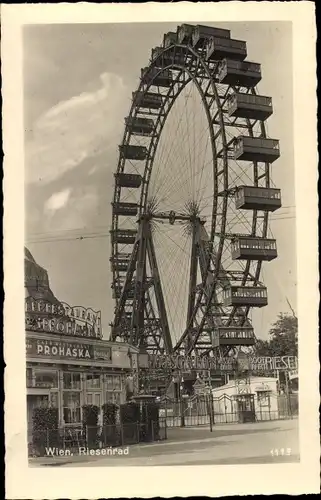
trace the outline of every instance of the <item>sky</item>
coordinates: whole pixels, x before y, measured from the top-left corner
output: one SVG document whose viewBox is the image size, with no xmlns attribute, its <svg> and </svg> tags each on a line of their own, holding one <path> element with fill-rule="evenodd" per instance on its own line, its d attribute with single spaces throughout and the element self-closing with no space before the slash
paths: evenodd
<svg viewBox="0 0 321 500">
<path fill-rule="evenodd" d="M 102 311 L 102 324 L 105 338 L 109 337 L 109 324 L 113 319 L 114 302 L 111 295 L 110 248 L 111 203 L 113 194 L 113 175 L 116 170 L 118 158 L 118 146 L 121 142 L 125 118 L 131 105 L 131 95 L 138 85 L 141 68 L 147 65 L 152 48 L 160 44 L 164 33 L 176 29 L 177 24 L 167 23 L 111 24 L 38 25 L 24 27 L 24 121 L 25 131 L 26 243 L 37 262 L 48 270 L 52 290 L 59 299 L 72 305 L 81 305 Z M 248 60 L 261 63 L 263 77 L 258 87 L 259 93 L 273 98 L 274 115 L 268 120 L 267 129 L 269 137 L 280 139 L 281 158 L 273 164 L 273 183 L 282 190 L 282 209 L 277 212 L 270 224 L 271 233 L 277 241 L 279 258 L 263 266 L 262 280 L 268 288 L 269 303 L 267 307 L 253 313 L 253 323 L 258 337 L 265 338 L 272 323 L 280 312 L 290 312 L 286 297 L 296 311 L 295 202 L 293 148 L 292 42 L 291 23 L 254 22 L 250 23 L 219 23 L 215 26 L 231 29 L 233 39 L 247 40 Z"/>
</svg>

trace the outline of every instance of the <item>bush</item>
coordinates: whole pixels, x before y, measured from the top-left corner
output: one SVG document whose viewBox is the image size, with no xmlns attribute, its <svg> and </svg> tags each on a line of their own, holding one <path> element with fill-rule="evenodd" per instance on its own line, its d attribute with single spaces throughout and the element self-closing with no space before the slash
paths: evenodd
<svg viewBox="0 0 321 500">
<path fill-rule="evenodd" d="M 140 422 L 140 409 L 138 404 L 134 402 L 131 402 L 123 404 L 120 407 L 120 420 L 121 424 L 138 423 Z"/>
<path fill-rule="evenodd" d="M 53 408 L 41 407 L 39 408 L 34 408 L 32 420 L 33 420 L 33 447 L 34 453 L 38 454 L 42 457 L 45 453 L 45 447 L 59 447 L 59 443 L 58 414 L 58 408 Z"/>
<path fill-rule="evenodd" d="M 118 408 L 116 404 L 110 402 L 102 405 L 103 415 L 103 431 L 102 436 L 104 445 L 109 446 L 116 445 L 120 444 L 120 434 L 116 424 L 116 419 Z"/>
<path fill-rule="evenodd" d="M 116 423 L 116 416 L 118 408 L 117 404 L 111 403 L 107 403 L 102 406 L 103 414 L 103 424 L 104 426 L 109 425 L 115 425 Z"/>
<path fill-rule="evenodd" d="M 83 428 L 86 433 L 87 441 L 88 448 L 92 448 L 96 446 L 98 442 L 98 421 L 99 407 L 95 405 L 83 405 L 82 410 L 83 408 Z"/>
<path fill-rule="evenodd" d="M 53 408 L 41 407 L 39 408 L 34 408 L 33 413 L 33 430 L 55 429 L 59 428 L 58 427 L 58 408 Z"/>
<path fill-rule="evenodd" d="M 120 419 L 122 430 L 122 443 L 127 444 L 139 441 L 138 434 L 138 430 L 140 422 L 140 408 L 138 404 L 134 402 L 130 402 L 124 404 L 120 406 Z"/>
</svg>

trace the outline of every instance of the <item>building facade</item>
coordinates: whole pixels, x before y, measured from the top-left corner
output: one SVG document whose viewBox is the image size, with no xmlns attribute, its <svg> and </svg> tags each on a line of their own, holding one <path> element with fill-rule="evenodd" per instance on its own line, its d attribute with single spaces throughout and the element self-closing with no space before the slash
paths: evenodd
<svg viewBox="0 0 321 500">
<path fill-rule="evenodd" d="M 235 422 L 269 420 L 278 418 L 279 407 L 278 403 L 277 378 L 273 377 L 254 377 L 256 376 L 247 379 L 233 380 L 223 386 L 212 389 L 213 405 L 216 422 L 218 422 L 221 416 L 222 422 Z"/>
<path fill-rule="evenodd" d="M 88 404 L 92 404 L 101 408 L 105 403 L 112 402 L 119 405 L 126 401 L 126 392 L 128 388 L 128 378 L 137 364 L 137 350 L 127 345 L 87 339 L 77 339 L 67 336 L 63 338 L 48 334 L 38 334 L 26 331 L 26 343 L 27 365 L 26 369 L 27 391 L 27 408 L 28 428 L 32 426 L 33 409 L 38 406 L 50 406 L 58 408 L 60 426 L 71 425 L 80 425 L 82 421 L 82 406 Z"/>
<path fill-rule="evenodd" d="M 118 404 L 124 403 L 129 392 L 133 392 L 133 375 L 138 367 L 138 350 L 128 344 L 103 341 L 100 313 L 90 308 L 72 307 L 58 300 L 50 290 L 48 273 L 36 263 L 29 251 L 25 250 L 25 317 L 27 416 L 28 432 L 32 432 L 32 418 L 35 407 L 50 406 L 58 409 L 60 427 L 81 425 L 83 420 L 83 405 L 97 405 L 101 409 L 104 404 L 110 402 Z"/>
</svg>

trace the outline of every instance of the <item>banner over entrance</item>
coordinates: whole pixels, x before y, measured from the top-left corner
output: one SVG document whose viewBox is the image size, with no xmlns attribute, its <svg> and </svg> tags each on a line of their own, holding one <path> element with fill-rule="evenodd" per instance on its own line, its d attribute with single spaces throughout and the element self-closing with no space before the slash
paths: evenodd
<svg viewBox="0 0 321 500">
<path fill-rule="evenodd" d="M 248 370 L 252 372 L 261 371 L 294 370 L 298 368 L 298 358 L 294 356 L 260 357 L 250 356 L 243 356 L 241 366 L 237 359 L 230 357 L 218 358 L 207 356 L 186 356 L 150 355 L 148 361 L 148 365 L 149 369 L 189 371 L 194 370 L 198 371 L 207 370 L 230 372 L 237 370 Z"/>
</svg>

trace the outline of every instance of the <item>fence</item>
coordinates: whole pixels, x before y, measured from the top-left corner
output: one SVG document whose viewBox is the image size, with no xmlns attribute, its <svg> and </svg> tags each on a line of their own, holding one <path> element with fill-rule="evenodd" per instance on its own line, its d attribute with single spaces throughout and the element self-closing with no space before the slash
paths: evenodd
<svg viewBox="0 0 321 500">
<path fill-rule="evenodd" d="M 175 400 L 167 398 L 160 403 L 159 413 L 160 423 L 160 427 L 171 427 L 206 426 L 210 424 L 210 417 L 211 407 L 209 395 L 195 395 L 190 397 L 185 397 L 180 400 Z"/>
<path fill-rule="evenodd" d="M 63 454 L 67 450 L 78 453 L 86 453 L 85 449 L 92 450 L 101 448 L 118 447 L 122 447 L 143 442 L 159 441 L 167 438 L 167 431 L 166 424 L 161 426 L 159 422 L 151 422 L 149 425 L 136 423 L 120 424 L 93 427 L 89 426 L 85 428 L 79 427 L 63 427 L 51 430 L 29 430 L 29 455 L 36 456 L 46 456 Z"/>
<path fill-rule="evenodd" d="M 270 395 L 259 400 L 254 400 L 253 415 L 253 420 L 257 422 L 262 421 L 268 421 L 295 418 L 298 414 L 298 398 L 297 394 Z M 241 423 L 245 421 L 242 414 L 238 409 L 236 400 L 225 394 L 217 398 L 213 398 L 214 423 Z"/>
<path fill-rule="evenodd" d="M 236 399 L 228 395 L 224 394 L 219 397 L 213 397 L 210 395 L 197 395 L 183 399 L 179 401 L 167 398 L 161 402 L 159 411 L 160 419 L 160 427 L 181 427 L 210 425 L 212 418 L 212 424 L 241 423 L 248 421 L 268 421 L 295 418 L 298 414 L 298 395 L 294 394 L 270 395 L 265 398 L 255 399 L 252 412 L 240 411 Z"/>
</svg>

